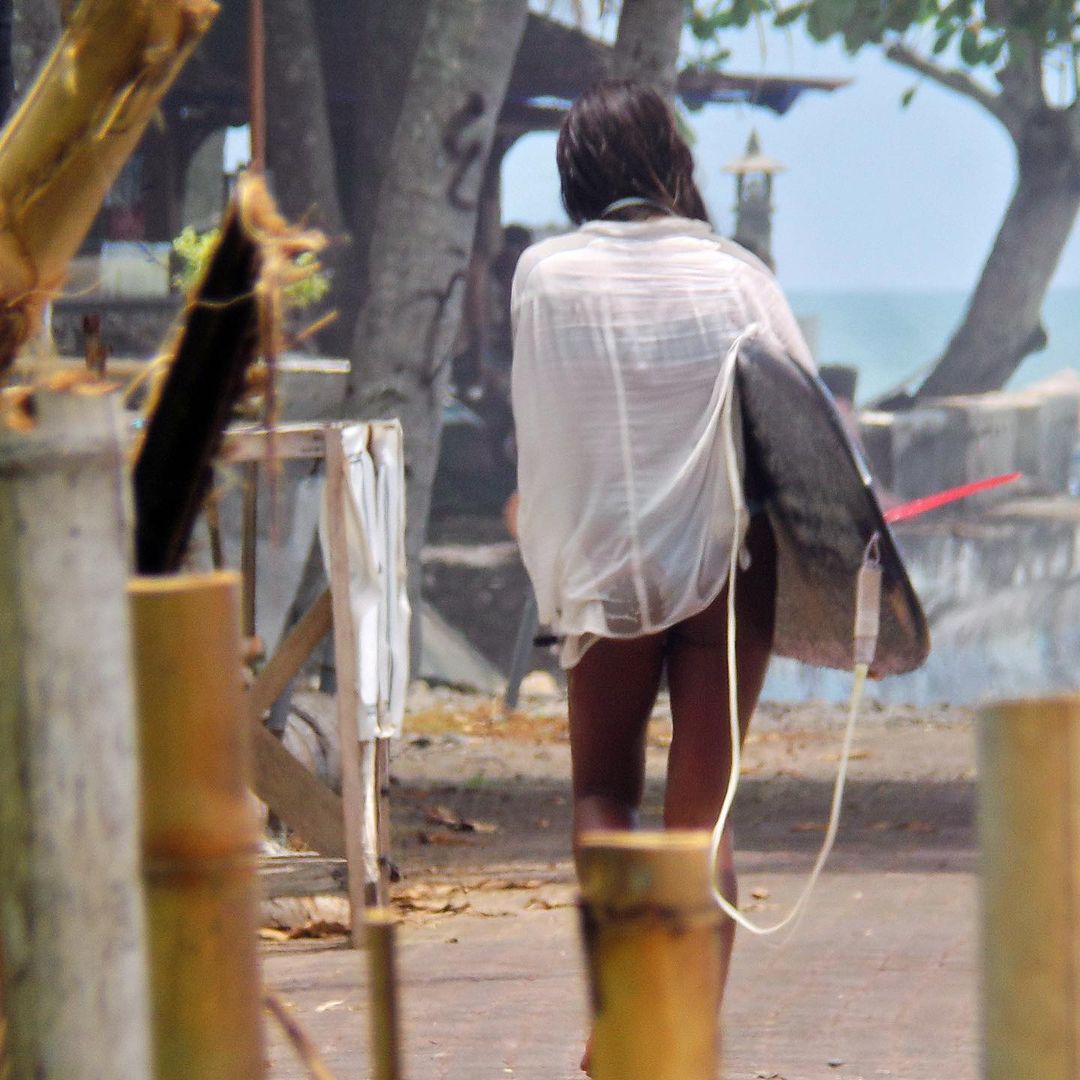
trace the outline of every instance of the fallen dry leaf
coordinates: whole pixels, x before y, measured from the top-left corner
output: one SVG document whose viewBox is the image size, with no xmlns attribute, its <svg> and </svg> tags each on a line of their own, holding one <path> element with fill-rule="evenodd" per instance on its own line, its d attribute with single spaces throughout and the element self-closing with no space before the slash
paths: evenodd
<svg viewBox="0 0 1080 1080">
<path fill-rule="evenodd" d="M 258 931 L 258 937 L 263 940 L 278 942 L 282 942 L 290 940 L 288 931 L 277 927 L 260 927 Z"/>
<path fill-rule="evenodd" d="M 443 826 L 454 832 L 494 833 L 498 828 L 496 824 L 488 822 L 478 822 L 468 821 L 452 810 L 444 806 L 438 805 L 425 807 L 424 818 L 428 823 Z"/>
<path fill-rule="evenodd" d="M 334 1000 L 326 1001 L 315 1007 L 314 1012 L 321 1013 L 337 1008 L 345 1004 L 345 999 L 336 999 Z"/>
<path fill-rule="evenodd" d="M 938 832 L 938 827 L 932 823 L 925 821 L 917 820 L 899 823 L 897 828 L 904 831 L 927 834 Z"/>
<path fill-rule="evenodd" d="M 792 825 L 790 831 L 793 832 L 824 832 L 827 828 L 827 823 L 823 822 L 808 821 L 804 821 Z"/>
<path fill-rule="evenodd" d="M 754 899 L 763 900 L 767 899 L 771 896 L 769 890 L 763 887 L 757 887 L 752 890 L 751 895 Z"/>
<path fill-rule="evenodd" d="M 550 900 L 544 897 L 539 896 L 531 898 L 525 905 L 526 909 L 545 910 L 552 910 L 571 907 L 575 906 L 575 901 L 567 900 Z"/>
<path fill-rule="evenodd" d="M 472 826 L 452 810 L 444 806 L 438 805 L 432 805 L 425 808 L 424 815 L 424 820 L 432 824 L 441 825 L 455 831 L 472 831 Z"/>
<path fill-rule="evenodd" d="M 918 820 L 908 821 L 894 821 L 882 820 L 873 823 L 867 827 L 873 831 L 906 831 L 916 833 L 929 834 L 938 832 L 938 826 L 932 823 Z"/>
<path fill-rule="evenodd" d="M 461 834 L 430 833 L 419 829 L 415 835 L 418 842 L 425 845 L 452 846 L 470 846 L 474 841 Z"/>
<path fill-rule="evenodd" d="M 868 749 L 852 750 L 848 756 L 849 761 L 865 760 L 874 756 Z M 828 763 L 838 763 L 841 759 L 841 754 L 835 751 L 820 755 L 818 760 Z"/>
<path fill-rule="evenodd" d="M 527 879 L 519 881 L 508 879 L 484 879 L 475 883 L 471 887 L 476 890 L 499 891 L 524 890 L 533 890 L 547 883 L 540 879 Z"/>
<path fill-rule="evenodd" d="M 265 940 L 280 942 L 308 939 L 319 939 L 329 937 L 335 937 L 348 934 L 350 930 L 343 923 L 323 920 L 311 920 L 304 925 L 283 929 L 264 927 L 259 929 L 259 937 Z"/>
<path fill-rule="evenodd" d="M 394 907 L 403 912 L 414 912 L 426 914 L 459 914 L 470 909 L 471 905 L 467 900 L 461 899 L 440 900 L 434 899 L 429 901 L 395 898 L 393 902 Z"/>
</svg>

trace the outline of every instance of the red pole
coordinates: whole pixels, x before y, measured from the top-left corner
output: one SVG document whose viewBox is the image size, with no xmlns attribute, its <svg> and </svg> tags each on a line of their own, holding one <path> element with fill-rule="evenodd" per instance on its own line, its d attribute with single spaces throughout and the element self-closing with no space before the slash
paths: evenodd
<svg viewBox="0 0 1080 1080">
<path fill-rule="evenodd" d="M 887 522 L 892 523 L 905 520 L 922 514 L 946 504 L 1004 484 L 1011 483 L 1021 478 L 1023 474 L 1019 472 L 1013 472 L 976 481 L 908 502 L 885 511 L 883 516 Z"/>
</svg>

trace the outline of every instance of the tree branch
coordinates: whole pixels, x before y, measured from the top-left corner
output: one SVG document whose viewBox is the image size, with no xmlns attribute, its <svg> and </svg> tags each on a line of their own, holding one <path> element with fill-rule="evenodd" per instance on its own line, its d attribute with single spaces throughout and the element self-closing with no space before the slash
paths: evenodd
<svg viewBox="0 0 1080 1080">
<path fill-rule="evenodd" d="M 915 71 L 944 87 L 952 90 L 980 104 L 1012 132 L 1012 116 L 999 95 L 987 89 L 964 71 L 945 67 L 911 49 L 901 42 L 895 42 L 886 49 L 886 55 L 891 61 Z"/>
<path fill-rule="evenodd" d="M 1011 102 L 1022 113 L 1031 114 L 1048 106 L 1043 83 L 1043 51 L 1027 36 L 1014 31 L 1009 33 L 1007 43 L 1008 61 L 996 75 L 1002 89 L 1003 100 Z"/>
</svg>

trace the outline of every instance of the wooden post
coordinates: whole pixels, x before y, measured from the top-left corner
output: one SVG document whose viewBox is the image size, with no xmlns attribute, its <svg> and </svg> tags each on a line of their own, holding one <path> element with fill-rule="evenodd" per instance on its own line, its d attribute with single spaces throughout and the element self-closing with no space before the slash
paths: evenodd
<svg viewBox="0 0 1080 1080">
<path fill-rule="evenodd" d="M 150 1076 L 142 893 L 138 873 L 137 767 L 127 602 L 127 539 L 119 413 L 112 398 L 40 392 L 34 395 L 36 422 L 31 431 L 15 433 L 0 426 L 0 933 L 4 953 L 2 999 L 8 1015 L 7 1048 L 11 1080 L 109 1079 Z"/>
<path fill-rule="evenodd" d="M 578 848 L 582 924 L 594 1018 L 592 1075 L 597 1080 L 714 1080 L 717 1071 L 720 986 L 719 910 L 710 893 L 708 867 L 709 835 L 705 832 L 614 832 L 586 834 Z"/>
<path fill-rule="evenodd" d="M 982 857 L 982 916 L 984 1075 L 988 1080 L 1013 1080 L 1024 1075 L 1046 1080 L 1073 1080 L 1080 1075 L 1080 695 L 1002 704 L 985 709 L 979 729 L 979 822 Z"/>
<path fill-rule="evenodd" d="M 365 941 L 368 953 L 371 1006 L 371 1040 L 374 1080 L 401 1080 L 400 1014 L 395 946 L 397 917 L 393 911 L 383 908 L 370 908 L 365 915 Z"/>
<path fill-rule="evenodd" d="M 243 467 L 241 567 L 242 581 L 242 630 L 245 638 L 252 639 L 256 636 L 256 607 L 259 467 L 259 462 L 246 462 Z"/>
<path fill-rule="evenodd" d="M 261 173 L 265 172 L 266 164 L 265 56 L 265 30 L 262 0 L 248 0 L 248 17 L 249 111 L 249 123 L 251 154 L 251 166 L 254 171 Z"/>
<path fill-rule="evenodd" d="M 369 872 L 368 862 L 375 862 L 378 854 L 372 853 L 369 861 L 365 839 L 370 811 L 375 803 L 366 796 L 364 778 L 373 776 L 373 761 L 367 761 L 368 746 L 362 748 L 359 739 L 359 695 L 356 634 L 350 595 L 346 524 L 344 509 L 344 481 L 345 455 L 340 428 L 329 428 L 326 433 L 326 491 L 330 556 L 328 569 L 332 602 L 337 689 L 336 698 L 342 778 L 342 795 L 351 920 L 351 937 L 354 947 L 361 947 L 363 939 L 362 919 L 364 908 L 377 903 L 378 874 Z"/>
<path fill-rule="evenodd" d="M 131 585 L 143 776 L 143 847 L 149 923 L 156 1080 L 250 1080 L 264 1075 L 261 1000 L 256 952 L 256 821 L 248 790 L 251 768 L 250 720 L 241 682 L 239 579 L 235 573 L 217 573 L 136 579 Z"/>
</svg>

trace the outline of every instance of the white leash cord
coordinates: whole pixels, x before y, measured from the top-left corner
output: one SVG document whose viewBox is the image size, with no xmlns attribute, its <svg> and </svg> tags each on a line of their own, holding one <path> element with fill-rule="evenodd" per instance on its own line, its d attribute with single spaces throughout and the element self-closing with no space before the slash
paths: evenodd
<svg viewBox="0 0 1080 1080">
<path fill-rule="evenodd" d="M 742 516 L 741 485 L 731 428 L 728 423 L 729 441 L 727 460 L 734 508 L 735 524 L 728 578 L 727 633 L 728 702 L 731 744 L 731 766 L 723 803 L 711 837 L 710 882 L 714 897 L 723 911 L 739 925 L 755 935 L 770 935 L 793 923 L 803 913 L 833 846 L 837 832 L 855 725 L 864 686 L 877 644 L 880 616 L 881 571 L 878 555 L 878 537 L 875 532 L 867 546 L 857 580 L 854 634 L 854 682 L 825 838 L 807 882 L 789 913 L 774 925 L 761 926 L 751 921 L 721 894 L 717 886 L 717 867 L 723 836 L 739 782 L 741 763 L 741 735 L 738 706 L 735 583 L 739 559 L 741 520 Z M 730 411 L 733 394 L 729 389 L 725 408 Z"/>
</svg>

